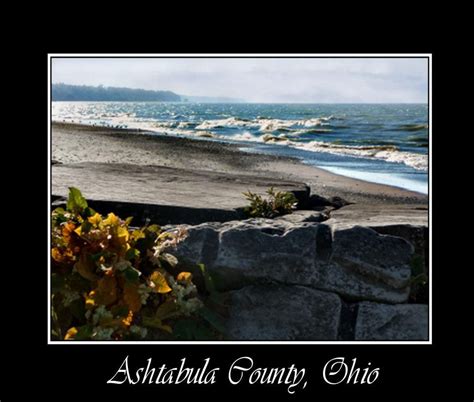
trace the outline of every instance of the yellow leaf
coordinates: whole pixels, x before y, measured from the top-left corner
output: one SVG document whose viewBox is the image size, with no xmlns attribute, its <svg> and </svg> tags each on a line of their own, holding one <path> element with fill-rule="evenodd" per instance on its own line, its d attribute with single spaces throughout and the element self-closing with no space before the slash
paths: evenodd
<svg viewBox="0 0 474 402">
<path fill-rule="evenodd" d="M 62 255 L 58 248 L 53 248 L 51 251 L 51 255 L 54 260 L 58 262 L 61 262 L 62 260 Z"/>
<path fill-rule="evenodd" d="M 144 232 L 141 230 L 136 229 L 136 230 L 133 231 L 131 235 L 131 238 L 136 241 L 140 239 L 140 238 L 144 238 L 146 237 Z"/>
<path fill-rule="evenodd" d="M 129 239 L 129 233 L 126 227 L 118 227 L 117 230 L 117 236 L 121 244 L 125 244 Z"/>
<path fill-rule="evenodd" d="M 63 251 L 55 247 L 51 251 L 52 258 L 56 261 L 61 263 L 62 262 L 69 262 L 73 257 L 73 251 L 69 249 L 69 248 Z"/>
<path fill-rule="evenodd" d="M 102 216 L 98 213 L 94 213 L 96 214 L 88 218 L 88 221 L 92 224 L 96 226 L 100 224 L 102 221 Z"/>
<path fill-rule="evenodd" d="M 80 225 L 78 228 L 74 230 L 75 233 L 80 236 L 82 235 L 82 228 Z"/>
<path fill-rule="evenodd" d="M 66 334 L 64 340 L 73 340 L 78 332 L 78 330 L 74 327 L 73 327 L 69 329 Z"/>
<path fill-rule="evenodd" d="M 141 308 L 141 300 L 140 295 L 138 291 L 138 285 L 134 283 L 129 283 L 127 282 L 124 284 L 123 299 L 126 304 L 131 312 L 138 312 Z"/>
<path fill-rule="evenodd" d="M 158 271 L 154 271 L 150 276 L 150 280 L 154 286 L 153 288 L 155 292 L 163 294 L 170 292 L 172 290 L 169 286 L 163 274 Z"/>
<path fill-rule="evenodd" d="M 109 213 L 106 219 L 104 221 L 103 219 L 103 224 L 107 226 L 115 226 L 119 224 L 120 222 L 119 218 L 113 213 Z"/>
<path fill-rule="evenodd" d="M 177 279 L 177 280 L 181 282 L 190 283 L 192 279 L 192 274 L 189 272 L 182 272 L 178 274 Z"/>
<path fill-rule="evenodd" d="M 96 292 L 97 291 L 93 290 L 86 296 L 85 305 L 86 303 L 86 308 L 92 308 L 95 306 L 96 306 L 95 298 Z"/>
</svg>

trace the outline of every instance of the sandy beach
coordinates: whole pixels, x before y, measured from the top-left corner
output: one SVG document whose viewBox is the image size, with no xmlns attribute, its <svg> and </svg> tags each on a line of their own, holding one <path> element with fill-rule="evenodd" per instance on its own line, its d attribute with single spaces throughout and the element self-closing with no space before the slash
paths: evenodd
<svg viewBox="0 0 474 402">
<path fill-rule="evenodd" d="M 319 168 L 306 165 L 295 159 L 270 155 L 257 154 L 240 151 L 238 145 L 222 143 L 205 139 L 199 140 L 162 135 L 156 135 L 144 132 L 64 123 L 52 123 L 52 156 L 53 164 L 71 165 L 80 163 L 115 164 L 115 174 L 119 177 L 122 171 L 128 174 L 144 166 L 158 166 L 171 168 L 244 175 L 249 176 L 267 177 L 271 180 L 282 180 L 303 182 L 311 186 L 311 193 L 327 197 L 338 196 L 354 203 L 396 205 L 403 204 L 427 206 L 428 199 L 425 195 L 394 187 L 367 182 L 334 174 Z"/>
</svg>

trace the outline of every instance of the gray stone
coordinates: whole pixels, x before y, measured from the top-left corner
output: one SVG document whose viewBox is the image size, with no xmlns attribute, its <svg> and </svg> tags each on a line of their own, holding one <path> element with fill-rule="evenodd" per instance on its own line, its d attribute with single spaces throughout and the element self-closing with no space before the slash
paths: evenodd
<svg viewBox="0 0 474 402">
<path fill-rule="evenodd" d="M 326 223 L 331 224 L 336 224 L 340 227 L 352 227 L 356 225 L 373 228 L 378 227 L 384 227 L 394 225 L 406 225 L 423 226 L 427 227 L 428 223 L 428 208 L 416 204 L 412 205 L 408 204 L 404 205 L 388 205 L 387 204 L 358 204 L 348 205 L 331 212 L 331 219 Z"/>
<path fill-rule="evenodd" d="M 401 238 L 392 236 L 381 235 L 371 229 L 358 226 L 340 230 L 336 229 L 333 233 L 333 246 L 332 261 L 353 272 L 359 275 L 368 276 L 375 280 L 386 284 L 395 288 L 401 288 L 407 285 L 411 275 L 410 263 L 413 252 L 413 246 L 405 240 Z"/>
<path fill-rule="evenodd" d="M 287 222 L 291 223 L 314 222 L 318 223 L 329 219 L 329 214 L 332 208 L 327 207 L 326 209 L 320 211 L 310 210 L 297 210 L 290 214 L 284 215 L 277 218 L 274 220 Z"/>
<path fill-rule="evenodd" d="M 411 274 L 410 262 L 413 251 L 412 245 L 403 239 L 392 236 L 381 235 L 371 229 L 358 226 L 337 228 L 337 225 L 333 225 L 333 237 L 331 258 L 329 264 L 320 264 L 319 269 L 322 279 L 321 288 L 336 292 L 351 300 L 368 300 L 392 303 L 399 303 L 407 301 L 409 294 L 409 282 Z"/>
<path fill-rule="evenodd" d="M 305 183 L 259 176 L 167 167 L 163 166 L 118 163 L 79 162 L 81 163 L 58 164 L 52 165 L 52 195 L 67 197 L 70 186 L 80 188 L 87 201 L 99 207 L 100 212 L 107 213 L 110 206 L 116 212 L 115 205 L 129 206 L 135 217 L 139 209 L 147 209 L 147 215 L 155 223 L 163 224 L 174 223 L 196 224 L 211 221 L 228 221 L 243 218 L 241 209 L 248 204 L 242 193 L 248 191 L 264 195 L 270 186 L 279 191 L 288 191 L 293 193 L 301 204 L 307 203 L 309 196 L 309 188 Z"/>
<path fill-rule="evenodd" d="M 220 227 L 218 223 L 206 223 L 195 226 L 190 226 L 182 225 L 182 227 L 186 228 L 188 233 L 186 240 L 180 243 L 179 244 L 174 252 L 179 258 L 179 259 L 192 264 L 197 264 L 202 263 L 208 266 L 212 266 L 215 259 L 216 259 L 218 247 L 218 231 Z"/>
<path fill-rule="evenodd" d="M 230 300 L 229 318 L 227 324 L 227 333 L 230 339 L 235 340 L 336 340 L 338 331 L 341 308 L 341 301 L 337 295 L 300 286 L 249 286 L 239 290 L 229 292 Z"/>
<path fill-rule="evenodd" d="M 310 223 L 291 224 L 287 222 L 264 219 L 253 219 L 245 221 L 223 224 L 219 234 L 219 248 L 217 258 L 212 269 L 223 271 L 237 271 L 248 279 L 279 282 L 289 284 L 316 285 L 319 281 L 319 274 L 315 267 L 315 262 L 317 254 L 317 236 L 322 224 Z"/>
<path fill-rule="evenodd" d="M 394 303 L 406 302 L 409 296 L 410 262 L 413 247 L 406 241 L 397 237 L 379 234 L 371 229 L 356 226 L 339 228 L 334 224 L 332 228 L 324 223 L 303 222 L 293 223 L 284 220 L 250 219 L 243 221 L 234 221 L 220 224 L 212 223 L 189 227 L 189 238 L 179 245 L 176 254 L 179 259 L 191 263 L 203 263 L 215 275 L 217 288 L 221 290 L 237 289 L 248 284 L 275 283 L 310 286 L 314 288 L 336 292 L 350 300 L 367 300 Z"/>
<path fill-rule="evenodd" d="M 361 302 L 359 305 L 355 333 L 355 340 L 385 340 L 389 341 L 400 340 L 408 340 L 417 341 L 428 340 L 428 306 L 419 304 L 411 304 L 391 305 L 368 302 Z"/>
</svg>

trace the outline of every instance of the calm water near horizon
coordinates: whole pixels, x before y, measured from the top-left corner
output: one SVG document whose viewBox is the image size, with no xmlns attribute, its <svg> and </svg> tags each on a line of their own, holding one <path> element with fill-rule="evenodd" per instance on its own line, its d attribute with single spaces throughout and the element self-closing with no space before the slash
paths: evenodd
<svg viewBox="0 0 474 402">
<path fill-rule="evenodd" d="M 52 120 L 128 128 L 139 128 L 163 134 L 237 143 L 246 151 L 297 157 L 305 163 L 326 169 L 335 173 L 368 181 L 395 186 L 427 194 L 428 187 L 428 106 L 424 104 L 255 104 L 248 103 L 227 104 L 138 102 L 52 102 Z"/>
</svg>

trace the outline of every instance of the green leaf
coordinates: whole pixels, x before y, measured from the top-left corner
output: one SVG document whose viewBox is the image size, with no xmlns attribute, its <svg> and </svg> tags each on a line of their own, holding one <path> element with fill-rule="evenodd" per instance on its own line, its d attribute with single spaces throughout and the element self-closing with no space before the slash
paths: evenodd
<svg viewBox="0 0 474 402">
<path fill-rule="evenodd" d="M 216 339 L 216 335 L 214 334 L 212 330 L 202 323 L 191 319 L 184 319 L 176 322 L 173 328 L 173 333 L 176 338 L 182 340 L 211 340 Z"/>
<path fill-rule="evenodd" d="M 78 328 L 77 329 L 78 331 L 74 338 L 74 340 L 79 340 L 77 341 L 84 340 L 90 340 L 91 336 L 92 338 L 93 331 L 93 327 L 90 325 L 85 325 Z"/>
<path fill-rule="evenodd" d="M 66 282 L 65 280 L 65 276 L 54 273 L 52 273 L 51 276 L 51 289 L 52 293 L 57 293 L 61 291 L 64 287 Z"/>
<path fill-rule="evenodd" d="M 69 191 L 69 197 L 67 203 L 67 209 L 69 212 L 81 214 L 86 207 L 87 209 L 87 202 L 78 189 L 70 186 Z"/>
<path fill-rule="evenodd" d="M 139 271 L 135 269 L 130 267 L 131 268 L 127 268 L 123 273 L 124 277 L 127 282 L 133 283 L 137 283 L 139 280 L 140 273 Z"/>
<path fill-rule="evenodd" d="M 89 207 L 87 207 L 85 208 L 83 213 L 84 217 L 90 217 L 95 215 L 96 213 L 97 212 L 93 209 Z M 87 206 L 87 201 L 86 204 Z"/>
<path fill-rule="evenodd" d="M 224 323 L 222 318 L 213 311 L 206 307 L 202 307 L 198 312 L 198 314 L 217 330 L 219 332 L 222 334 L 226 331 Z"/>
<path fill-rule="evenodd" d="M 85 307 L 84 303 L 82 299 L 77 299 L 70 303 L 68 307 L 70 311 L 74 318 L 80 322 L 84 322 L 85 308 Z"/>
<path fill-rule="evenodd" d="M 131 249 L 128 249 L 125 255 L 125 259 L 129 260 L 130 261 L 134 260 L 140 257 L 140 252 L 138 249 L 134 248 L 129 248 Z"/>
<path fill-rule="evenodd" d="M 81 234 L 87 233 L 91 230 L 92 226 L 92 225 L 89 221 L 85 220 L 81 225 Z"/>
<path fill-rule="evenodd" d="M 111 311 L 114 317 L 127 317 L 128 313 L 129 315 L 129 310 L 128 306 L 118 305 L 114 305 L 116 306 L 112 306 Z"/>
<path fill-rule="evenodd" d="M 206 268 L 204 264 L 200 263 L 198 266 L 203 276 L 204 280 L 205 287 L 207 292 L 213 294 L 211 293 L 215 292 L 215 287 L 212 278 Z"/>
</svg>

